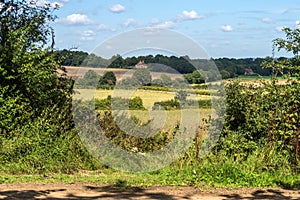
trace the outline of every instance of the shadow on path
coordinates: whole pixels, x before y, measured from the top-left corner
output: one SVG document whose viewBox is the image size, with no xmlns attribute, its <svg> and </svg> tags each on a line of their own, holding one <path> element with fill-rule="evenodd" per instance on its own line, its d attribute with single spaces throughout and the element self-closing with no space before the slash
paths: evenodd
<svg viewBox="0 0 300 200">
<path fill-rule="evenodd" d="M 84 186 L 82 189 L 82 194 L 77 192 L 77 194 L 70 192 L 66 189 L 42 190 L 18 190 L 0 191 L 0 199 L 12 200 L 13 199 L 45 199 L 49 200 L 72 199 L 86 200 L 91 199 L 135 199 L 150 199 L 157 200 L 164 199 L 168 200 L 183 199 L 190 199 L 189 196 L 181 197 L 177 197 L 158 191 L 151 191 L 138 187 L 133 187 L 129 186 L 125 188 L 119 188 L 113 185 L 111 186 L 103 186 L 99 187 L 89 186 Z M 49 197 L 51 193 L 54 197 Z"/>
<path fill-rule="evenodd" d="M 222 197 L 226 197 L 222 200 L 300 200 L 300 191 L 299 193 L 298 191 L 299 197 L 293 197 L 285 195 L 281 191 L 277 190 L 267 189 L 269 190 L 257 190 L 251 193 L 251 196 L 244 197 L 239 194 L 233 194 L 223 195 L 219 195 Z"/>
<path fill-rule="evenodd" d="M 8 200 L 15 199 L 37 199 L 37 197 L 41 196 L 48 195 L 51 193 L 56 192 L 60 192 L 67 191 L 64 189 L 60 189 L 56 190 L 20 190 L 14 190 L 4 191 L 0 191 L 0 199 L 10 199 Z"/>
</svg>

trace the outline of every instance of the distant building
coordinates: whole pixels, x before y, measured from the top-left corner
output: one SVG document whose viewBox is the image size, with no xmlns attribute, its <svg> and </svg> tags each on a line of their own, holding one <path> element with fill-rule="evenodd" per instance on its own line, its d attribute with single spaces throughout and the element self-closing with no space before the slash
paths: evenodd
<svg viewBox="0 0 300 200">
<path fill-rule="evenodd" d="M 135 66 L 135 68 L 139 69 L 140 68 L 147 68 L 148 66 L 143 62 L 145 61 L 139 61 Z"/>
<path fill-rule="evenodd" d="M 251 68 L 245 68 L 245 72 L 244 75 L 255 75 L 255 74 Z"/>
</svg>

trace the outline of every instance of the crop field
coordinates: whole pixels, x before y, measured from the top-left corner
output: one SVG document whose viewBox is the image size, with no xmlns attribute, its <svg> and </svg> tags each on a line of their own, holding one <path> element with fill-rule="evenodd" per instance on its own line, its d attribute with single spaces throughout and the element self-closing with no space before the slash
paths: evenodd
<svg viewBox="0 0 300 200">
<path fill-rule="evenodd" d="M 175 92 L 161 91 L 144 90 L 140 89 L 134 91 L 128 90 L 101 90 L 83 89 L 79 89 L 75 91 L 77 92 L 74 96 L 75 99 L 81 99 L 86 100 L 96 98 L 100 99 L 104 99 L 108 97 L 107 96 L 111 95 L 113 97 L 131 98 L 139 96 L 143 100 L 143 104 L 146 109 L 150 109 L 153 105 L 155 102 L 171 100 L 175 97 Z M 210 95 L 203 95 L 191 94 L 187 99 L 201 100 L 205 100 L 210 99 Z"/>
<path fill-rule="evenodd" d="M 99 90 L 83 89 L 78 90 L 79 93 L 74 98 L 79 98 L 84 100 L 96 98 L 99 99 L 105 99 L 109 94 L 113 97 L 131 98 L 139 96 L 143 100 L 143 104 L 146 109 L 144 110 L 129 110 L 127 114 L 132 118 L 138 119 L 140 124 L 145 124 L 150 121 L 158 126 L 159 126 L 159 130 L 169 131 L 177 125 L 175 124 L 186 123 L 182 121 L 183 117 L 187 121 L 195 122 L 194 119 L 189 119 L 189 117 L 193 117 L 198 116 L 199 121 L 197 123 L 201 124 L 203 118 L 208 118 L 212 113 L 211 109 L 201 109 L 199 112 L 199 109 L 191 109 L 183 111 L 181 110 L 173 110 L 169 111 L 161 110 L 155 110 L 151 111 L 151 107 L 153 106 L 155 102 L 165 101 L 173 99 L 175 96 L 175 92 L 161 91 L 144 90 L 140 89 L 135 91 L 125 90 Z M 202 95 L 192 94 L 186 99 L 201 100 L 206 100 L 212 98 L 208 95 Z"/>
<path fill-rule="evenodd" d="M 153 111 L 149 112 L 148 110 L 143 111 L 139 110 L 131 110 L 129 111 L 129 115 L 136 118 L 140 121 L 141 125 L 146 123 L 150 120 L 156 127 L 157 125 L 159 129 L 165 131 L 169 131 L 173 129 L 176 125 L 177 124 L 182 124 L 183 126 L 188 125 L 188 122 L 195 122 L 195 119 L 190 119 L 196 116 L 198 116 L 199 121 L 198 119 L 197 121 L 198 125 L 202 125 L 202 121 L 203 119 L 207 119 L 212 113 L 211 109 L 192 109 L 188 110 L 182 110 L 160 111 Z"/>
<path fill-rule="evenodd" d="M 83 67 L 65 66 L 66 71 L 68 76 L 74 78 L 74 79 L 83 77 L 83 76 L 88 70 L 92 70 L 96 72 L 98 74 L 102 76 L 103 75 L 107 72 L 112 71 L 115 75 L 118 81 L 119 80 L 124 79 L 130 77 L 131 77 L 134 72 L 134 70 L 127 69 L 113 68 L 97 68 Z M 182 78 L 182 75 L 180 74 L 169 73 L 161 72 L 151 72 L 152 79 L 159 79 L 163 73 L 171 77 L 171 79 Z"/>
</svg>

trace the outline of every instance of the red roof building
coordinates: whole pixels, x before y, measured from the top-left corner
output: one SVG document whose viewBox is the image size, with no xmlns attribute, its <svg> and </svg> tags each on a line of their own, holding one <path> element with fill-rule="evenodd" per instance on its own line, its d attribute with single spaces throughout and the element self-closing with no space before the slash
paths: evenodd
<svg viewBox="0 0 300 200">
<path fill-rule="evenodd" d="M 145 61 L 139 61 L 135 66 L 135 68 L 147 68 L 147 65 L 143 62 Z"/>
</svg>

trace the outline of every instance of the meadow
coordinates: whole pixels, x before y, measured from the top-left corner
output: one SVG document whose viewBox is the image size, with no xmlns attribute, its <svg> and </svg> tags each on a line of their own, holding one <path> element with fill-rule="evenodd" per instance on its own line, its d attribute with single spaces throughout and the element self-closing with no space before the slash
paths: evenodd
<svg viewBox="0 0 300 200">
<path fill-rule="evenodd" d="M 139 123 L 144 124 L 155 119 L 156 121 L 160 119 L 164 122 L 161 130 L 165 131 L 170 130 L 177 124 L 181 122 L 183 115 L 182 110 L 162 110 L 151 110 L 155 102 L 161 102 L 170 100 L 175 98 L 176 92 L 147 90 L 139 89 L 134 91 L 128 90 L 104 90 L 78 89 L 74 99 L 80 98 L 78 99 L 89 100 L 94 98 L 97 99 L 106 99 L 109 95 L 113 97 L 120 97 L 130 99 L 130 98 L 139 97 L 142 99 L 145 110 L 129 110 L 128 112 L 129 116 L 139 120 Z M 211 109 L 205 108 L 199 109 L 193 109 L 188 112 L 194 113 L 199 112 L 199 123 L 202 123 L 203 119 L 207 119 L 212 113 Z M 187 98 L 187 100 L 209 100 L 212 98 L 208 94 L 207 90 L 201 90 L 201 92 L 207 95 L 199 95 L 195 93 L 200 93 L 199 90 L 195 90 L 194 94 L 190 94 Z"/>
<path fill-rule="evenodd" d="M 170 100 L 174 98 L 176 93 L 177 92 L 147 90 L 140 89 L 134 90 L 106 90 L 80 89 L 75 89 L 76 93 L 73 98 L 77 99 L 90 100 L 94 98 L 97 99 L 103 99 L 108 98 L 106 97 L 110 95 L 113 97 L 132 98 L 137 97 L 141 97 L 143 101 L 143 104 L 146 109 L 150 109 L 153 106 L 154 102 L 157 102 Z M 195 93 L 188 96 L 187 99 L 206 100 L 212 98 L 208 95 L 207 90 L 195 90 L 193 92 Z M 196 93 L 206 93 L 206 95 L 201 95 Z"/>
</svg>

